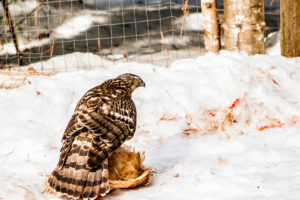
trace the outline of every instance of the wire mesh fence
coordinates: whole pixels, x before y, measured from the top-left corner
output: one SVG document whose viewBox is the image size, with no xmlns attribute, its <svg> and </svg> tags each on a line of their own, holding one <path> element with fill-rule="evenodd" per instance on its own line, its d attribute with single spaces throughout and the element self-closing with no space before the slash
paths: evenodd
<svg viewBox="0 0 300 200">
<path fill-rule="evenodd" d="M 33 66 L 39 70 L 50 71 L 69 71 L 77 69 L 90 69 L 113 65 L 119 62 L 139 62 L 167 66 L 173 61 L 180 58 L 189 58 L 201 55 L 204 51 L 202 15 L 200 0 L 9 0 L 2 0 L 2 6 L 0 6 L 0 68 L 22 68 L 22 65 Z M 266 23 L 265 36 L 279 30 L 279 0 L 265 0 L 265 19 Z M 218 13 L 221 25 L 224 13 L 223 6 L 223 1 L 219 0 L 218 5 Z M 9 17 L 14 28 L 15 39 L 9 24 Z M 266 45 L 270 44 L 266 39 Z M 6 16 L 8 11 L 10 16 Z"/>
</svg>

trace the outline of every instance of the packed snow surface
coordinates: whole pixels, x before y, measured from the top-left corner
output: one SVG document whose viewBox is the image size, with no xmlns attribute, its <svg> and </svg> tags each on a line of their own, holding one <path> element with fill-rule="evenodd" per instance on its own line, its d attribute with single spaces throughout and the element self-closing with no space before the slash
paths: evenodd
<svg viewBox="0 0 300 200">
<path fill-rule="evenodd" d="M 139 88 L 132 96 L 138 112 L 138 124 L 135 137 L 126 143 L 139 151 L 144 151 L 146 158 L 144 164 L 155 171 L 151 185 L 133 190 L 115 190 L 104 199 L 126 200 L 130 199 L 159 200 L 164 199 L 255 200 L 259 199 L 280 200 L 284 199 L 295 200 L 300 198 L 300 127 L 299 123 L 300 111 L 300 58 L 291 59 L 278 56 L 257 55 L 253 56 L 223 51 L 219 55 L 209 54 L 193 59 L 177 60 L 168 69 L 151 65 L 124 62 L 113 67 L 100 67 L 96 70 L 61 73 L 51 76 L 28 76 L 24 85 L 14 89 L 0 89 L 0 199 L 60 199 L 49 194 L 42 193 L 46 180 L 58 161 L 61 137 L 77 102 L 86 91 L 106 80 L 127 72 L 134 73 L 141 76 L 146 83 L 146 88 Z"/>
</svg>

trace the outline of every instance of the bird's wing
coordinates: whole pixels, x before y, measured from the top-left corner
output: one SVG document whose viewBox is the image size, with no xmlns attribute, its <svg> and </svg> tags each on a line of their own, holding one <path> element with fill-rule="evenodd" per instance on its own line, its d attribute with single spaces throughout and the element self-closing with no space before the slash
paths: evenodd
<svg viewBox="0 0 300 200">
<path fill-rule="evenodd" d="M 101 164 L 102 160 L 103 160 L 107 157 L 109 153 L 117 149 L 126 140 L 132 137 L 134 133 L 136 125 L 136 111 L 135 106 L 131 99 L 120 99 L 112 102 L 110 109 L 108 114 L 103 115 L 101 111 L 91 113 L 91 117 L 97 122 L 98 126 L 96 129 L 91 129 L 93 133 L 92 147 L 90 148 L 89 153 L 88 167 L 96 167 Z"/>
<path fill-rule="evenodd" d="M 61 167 L 63 166 L 66 160 L 68 154 L 71 149 L 73 141 L 76 135 L 78 135 L 82 129 L 82 127 L 80 123 L 78 123 L 77 118 L 77 113 L 74 113 L 72 117 L 67 126 L 62 139 L 62 146 L 60 152 L 61 152 L 60 156 L 59 163 L 58 165 Z"/>
<path fill-rule="evenodd" d="M 71 119 L 67 126 L 62 139 L 63 145 L 61 150 L 60 163 L 60 167 L 64 163 L 75 136 L 79 134 L 83 130 L 88 130 L 93 136 L 92 144 L 89 151 L 88 167 L 93 168 L 101 164 L 103 160 L 107 157 L 109 153 L 116 149 L 126 140 L 131 138 L 135 132 L 136 124 L 136 109 L 133 101 L 129 98 L 113 100 L 102 95 L 103 96 L 88 95 L 88 92 L 79 102 Z"/>
<path fill-rule="evenodd" d="M 79 102 L 76 107 L 74 113 L 65 130 L 64 134 L 62 138 L 62 145 L 59 165 L 62 166 L 64 163 L 72 145 L 74 139 L 76 135 L 83 131 L 92 130 L 99 131 L 101 127 L 99 125 L 98 121 L 100 121 L 99 116 L 92 114 L 97 110 L 102 110 L 101 112 L 104 116 L 104 110 L 109 110 L 107 100 L 103 99 L 102 97 L 92 90 L 91 90 L 85 94 Z"/>
</svg>

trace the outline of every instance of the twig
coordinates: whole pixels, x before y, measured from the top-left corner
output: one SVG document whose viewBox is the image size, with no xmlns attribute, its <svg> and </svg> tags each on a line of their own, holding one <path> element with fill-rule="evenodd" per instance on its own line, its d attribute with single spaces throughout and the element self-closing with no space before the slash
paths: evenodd
<svg viewBox="0 0 300 200">
<path fill-rule="evenodd" d="M 8 25 L 10 29 L 11 34 L 14 44 L 18 58 L 18 62 L 19 66 L 22 66 L 23 65 L 22 54 L 21 54 L 19 49 L 17 37 L 15 31 L 14 25 L 11 17 L 7 3 L 7 0 L 2 0 L 2 4 L 7 20 Z"/>
<path fill-rule="evenodd" d="M 181 27 L 180 34 L 180 38 L 182 38 L 182 34 L 183 28 L 185 22 L 185 18 L 189 13 L 189 11 L 188 0 L 185 0 L 185 2 L 183 6 L 182 5 L 182 10 L 184 14 L 183 19 L 183 21 Z"/>
<path fill-rule="evenodd" d="M 275 1 L 276 0 L 271 0 L 269 6 L 272 6 Z"/>
<path fill-rule="evenodd" d="M 129 51 L 125 50 L 124 54 L 126 61 L 127 63 L 129 59 L 128 56 L 128 52 Z"/>
<path fill-rule="evenodd" d="M 13 150 L 7 153 L 2 155 L 3 156 L 8 156 L 13 153 L 14 153 L 15 149 L 15 147 Z"/>
<path fill-rule="evenodd" d="M 40 54 L 43 55 L 50 51 L 51 54 L 51 48 L 52 46 L 48 49 L 47 50 L 41 51 L 41 53 Z M 58 45 L 54 47 L 54 44 L 53 44 L 53 49 L 55 48 L 55 49 L 59 49 L 60 48 L 62 49 L 62 45 Z M 53 51 L 53 50 L 52 51 Z"/>
<path fill-rule="evenodd" d="M 33 15 L 33 11 L 34 12 L 42 6 L 42 4 L 40 4 L 40 5 L 33 9 L 33 10 L 23 17 L 23 19 L 21 19 L 17 24 L 16 22 L 16 26 L 18 26 L 23 23 L 25 19 L 27 19 L 32 13 Z"/>
<path fill-rule="evenodd" d="M 54 40 L 52 40 L 51 48 L 50 55 L 49 59 L 51 59 L 53 55 L 54 44 Z"/>
<path fill-rule="evenodd" d="M 37 15 L 38 17 L 38 13 L 39 12 L 35 11 L 34 16 L 34 24 L 37 31 L 39 28 L 38 24 L 38 20 Z"/>
<path fill-rule="evenodd" d="M 103 57 L 103 54 L 101 49 L 101 45 L 100 38 L 98 38 L 98 46 L 99 52 L 101 57 Z"/>
<path fill-rule="evenodd" d="M 160 32 L 161 36 L 161 40 L 162 44 L 161 54 L 164 54 L 164 50 L 165 51 L 167 55 L 168 53 L 165 40 L 164 36 L 162 31 Z"/>
</svg>

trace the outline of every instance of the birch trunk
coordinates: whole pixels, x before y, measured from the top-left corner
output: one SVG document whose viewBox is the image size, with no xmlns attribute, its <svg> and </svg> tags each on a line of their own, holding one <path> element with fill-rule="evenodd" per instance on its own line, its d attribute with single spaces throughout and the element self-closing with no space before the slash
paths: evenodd
<svg viewBox="0 0 300 200">
<path fill-rule="evenodd" d="M 224 23 L 221 25 L 224 31 L 224 35 L 225 49 L 232 51 L 244 51 L 251 55 L 256 54 L 264 54 L 264 28 L 265 24 L 264 17 L 264 0 L 224 0 Z"/>
<path fill-rule="evenodd" d="M 201 3 L 203 19 L 203 21 L 204 31 L 203 29 L 205 46 L 206 51 L 215 52 L 217 52 L 216 53 L 220 51 L 220 40 L 219 31 L 218 18 L 217 11 L 216 0 L 202 0 Z"/>
<path fill-rule="evenodd" d="M 300 0 L 281 0 L 280 3 L 280 39 L 281 51 L 281 55 L 289 57 L 299 57 L 300 55 Z"/>
</svg>

